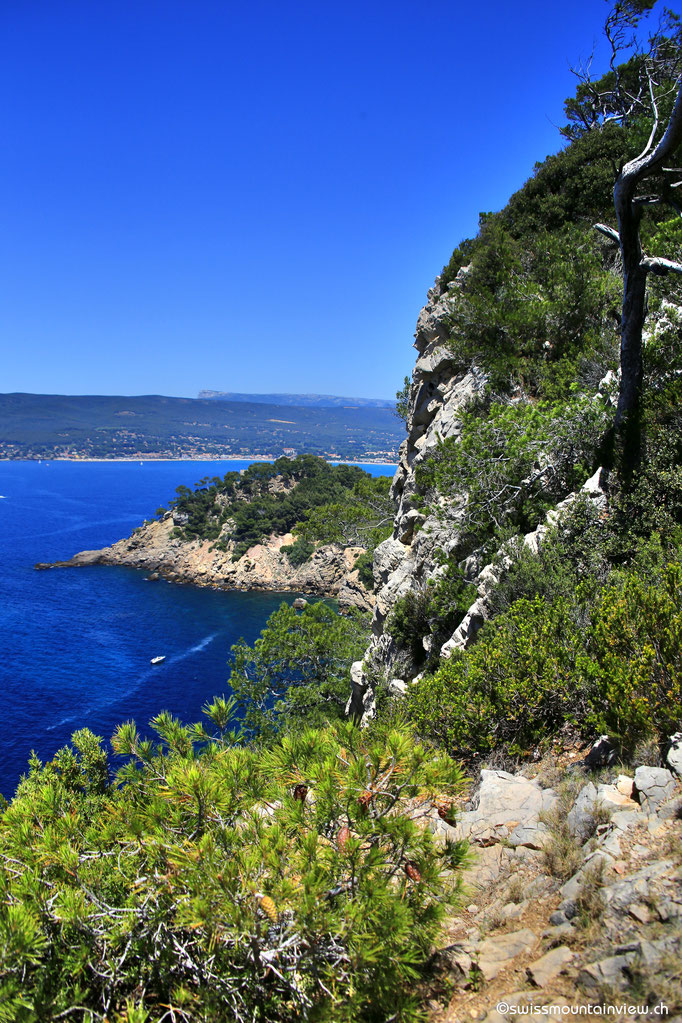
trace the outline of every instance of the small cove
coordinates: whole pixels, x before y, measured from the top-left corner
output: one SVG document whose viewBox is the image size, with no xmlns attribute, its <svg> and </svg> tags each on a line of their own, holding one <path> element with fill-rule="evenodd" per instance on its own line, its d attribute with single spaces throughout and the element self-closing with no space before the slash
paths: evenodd
<svg viewBox="0 0 682 1023">
<path fill-rule="evenodd" d="M 126 535 L 161 504 L 167 504 L 179 484 L 193 486 L 197 480 L 247 466 L 249 461 L 178 462 L 0 462 L 0 551 L 3 569 L 0 578 L 1 687 L 5 709 L 0 775 L 0 792 L 9 799 L 33 749 L 42 760 L 49 759 L 77 728 L 88 727 L 108 741 L 117 723 L 133 718 L 143 730 L 150 718 L 164 708 L 185 721 L 199 720 L 205 700 L 227 691 L 229 649 L 241 636 L 253 643 L 268 617 L 283 600 L 292 601 L 296 594 L 225 592 L 144 580 L 144 574 L 130 569 L 104 566 L 35 572 L 33 564 L 67 558 L 78 551 L 103 547 Z M 362 466 L 374 474 L 392 474 L 393 466 Z M 150 666 L 151 657 L 165 655 L 163 664 Z"/>
</svg>

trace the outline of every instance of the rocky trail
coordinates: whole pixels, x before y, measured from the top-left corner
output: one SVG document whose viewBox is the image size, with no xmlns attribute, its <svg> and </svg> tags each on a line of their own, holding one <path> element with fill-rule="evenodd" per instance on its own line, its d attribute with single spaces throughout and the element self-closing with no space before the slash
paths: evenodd
<svg viewBox="0 0 682 1023">
<path fill-rule="evenodd" d="M 642 766 L 628 772 L 620 765 L 604 766 L 590 773 L 578 760 L 548 761 L 516 775 L 502 770 L 482 770 L 477 788 L 452 827 L 434 815 L 430 826 L 441 838 L 468 839 L 475 860 L 465 871 L 464 911 L 452 916 L 442 948 L 434 955 L 434 978 L 429 1005 L 433 1023 L 475 1020 L 497 1023 L 525 1014 L 557 1018 L 579 1014 L 608 1015 L 613 1019 L 661 1016 L 671 1022 L 682 1020 L 682 785 L 678 774 L 682 752 L 682 737 L 677 736 L 666 767 Z"/>
</svg>

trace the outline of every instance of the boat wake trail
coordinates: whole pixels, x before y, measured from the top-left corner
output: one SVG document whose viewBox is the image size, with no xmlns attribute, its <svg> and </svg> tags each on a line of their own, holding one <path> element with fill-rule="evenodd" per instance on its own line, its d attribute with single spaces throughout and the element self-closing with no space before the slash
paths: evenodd
<svg viewBox="0 0 682 1023">
<path fill-rule="evenodd" d="M 191 647 L 184 656 L 188 656 L 193 653 L 199 652 L 206 648 L 220 633 L 216 632 L 206 637 L 197 644 Z"/>
<path fill-rule="evenodd" d="M 59 728 L 67 723 L 89 717 L 92 707 L 78 714 L 66 716 L 60 720 L 53 724 L 45 727 L 45 731 L 49 732 Z"/>
<path fill-rule="evenodd" d="M 162 676 L 163 672 L 170 667 L 183 661 L 195 654 L 200 652 L 206 648 L 213 640 L 217 638 L 220 632 L 216 631 L 203 639 L 185 651 L 171 657 L 162 664 L 150 668 L 145 671 L 136 679 L 131 687 L 126 693 L 121 695 L 110 701 L 110 703 L 114 703 L 121 699 L 130 697 L 144 684 L 153 678 L 158 679 Z"/>
</svg>

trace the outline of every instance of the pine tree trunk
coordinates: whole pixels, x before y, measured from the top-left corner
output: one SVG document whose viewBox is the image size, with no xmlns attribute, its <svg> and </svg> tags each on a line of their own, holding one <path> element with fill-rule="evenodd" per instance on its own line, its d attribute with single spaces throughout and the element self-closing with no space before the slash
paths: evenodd
<svg viewBox="0 0 682 1023">
<path fill-rule="evenodd" d="M 639 208 L 632 203 L 639 176 L 626 167 L 617 179 L 614 191 L 614 202 L 618 223 L 623 267 L 624 285 L 621 321 L 621 338 L 620 355 L 621 381 L 615 423 L 617 428 L 638 410 L 642 390 L 643 372 L 642 347 L 642 333 L 645 319 L 647 270 L 642 264 L 642 256 L 639 233 L 641 215 Z"/>
<path fill-rule="evenodd" d="M 616 427 L 620 426 L 625 417 L 635 413 L 639 406 L 641 396 L 643 376 L 642 337 L 646 305 L 646 271 L 638 266 L 625 272 L 621 333 L 620 359 L 621 373 L 621 383 L 615 419 Z"/>
<path fill-rule="evenodd" d="M 665 259 L 643 259 L 640 241 L 640 223 L 644 199 L 636 197 L 637 189 L 644 179 L 658 171 L 682 142 L 682 85 L 680 85 L 673 110 L 665 132 L 658 144 L 652 149 L 658 126 L 658 112 L 654 102 L 655 118 L 648 144 L 639 156 L 625 164 L 618 176 L 614 189 L 614 203 L 618 224 L 618 233 L 623 263 L 624 287 L 621 327 L 621 384 L 615 420 L 616 429 L 627 420 L 634 422 L 638 417 L 643 381 L 642 334 L 646 312 L 646 281 L 649 272 L 682 272 L 682 266 Z"/>
</svg>

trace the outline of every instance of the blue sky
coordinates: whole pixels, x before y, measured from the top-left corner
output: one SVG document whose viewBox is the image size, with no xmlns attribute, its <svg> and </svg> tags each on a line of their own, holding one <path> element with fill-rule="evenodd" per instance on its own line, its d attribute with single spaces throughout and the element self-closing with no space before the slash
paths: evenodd
<svg viewBox="0 0 682 1023">
<path fill-rule="evenodd" d="M 592 51 L 608 8 L 603 0 L 462 3 L 442 1 L 311 3 L 115 0 L 3 0 L 0 12 L 0 138 L 0 333 L 4 348 L 2 391 L 194 395 L 202 388 L 255 392 L 286 391 L 391 397 L 413 365 L 412 333 L 427 289 L 460 239 L 475 232 L 479 210 L 498 209 L 531 172 L 534 162 L 559 148 L 563 100 L 575 87 L 568 65 Z"/>
</svg>

